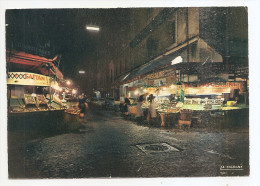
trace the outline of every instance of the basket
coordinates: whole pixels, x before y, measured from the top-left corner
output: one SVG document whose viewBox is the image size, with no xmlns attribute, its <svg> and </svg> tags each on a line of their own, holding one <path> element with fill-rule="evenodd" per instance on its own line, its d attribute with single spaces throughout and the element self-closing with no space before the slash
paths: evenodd
<svg viewBox="0 0 260 186">
<path fill-rule="evenodd" d="M 129 113 L 132 114 L 136 114 L 137 112 L 137 107 L 135 106 L 130 106 L 128 109 Z"/>
</svg>

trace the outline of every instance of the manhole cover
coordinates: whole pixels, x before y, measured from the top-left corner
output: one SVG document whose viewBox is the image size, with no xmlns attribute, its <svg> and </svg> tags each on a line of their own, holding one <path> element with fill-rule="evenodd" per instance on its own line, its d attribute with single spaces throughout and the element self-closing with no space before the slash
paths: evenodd
<svg viewBox="0 0 260 186">
<path fill-rule="evenodd" d="M 166 143 L 158 143 L 154 144 L 142 144 L 136 145 L 139 149 L 146 153 L 159 152 L 169 152 L 173 151 L 178 152 L 182 149 L 181 148 L 175 147 L 170 145 Z"/>
</svg>

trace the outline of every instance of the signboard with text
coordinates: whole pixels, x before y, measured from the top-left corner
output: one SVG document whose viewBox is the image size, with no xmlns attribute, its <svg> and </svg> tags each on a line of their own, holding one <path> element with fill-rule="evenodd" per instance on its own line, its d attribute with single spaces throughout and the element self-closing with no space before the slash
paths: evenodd
<svg viewBox="0 0 260 186">
<path fill-rule="evenodd" d="M 50 84 L 50 78 L 47 76 L 42 75 L 34 73 L 24 72 L 9 72 L 8 75 L 7 84 L 20 85 L 24 85 L 41 86 L 49 86 Z"/>
<path fill-rule="evenodd" d="M 176 76 L 176 71 L 173 69 L 168 69 L 166 70 L 157 72 L 146 75 L 143 79 L 146 80 L 151 80 L 156 79 L 163 78 L 171 76 Z"/>
</svg>

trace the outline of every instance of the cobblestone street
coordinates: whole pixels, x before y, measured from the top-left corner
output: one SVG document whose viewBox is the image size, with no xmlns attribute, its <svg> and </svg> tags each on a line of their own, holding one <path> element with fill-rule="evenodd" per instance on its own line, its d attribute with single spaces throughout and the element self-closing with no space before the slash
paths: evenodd
<svg viewBox="0 0 260 186">
<path fill-rule="evenodd" d="M 187 129 L 178 129 L 156 128 L 145 126 L 140 126 L 133 122 L 122 119 L 116 112 L 95 110 L 89 110 L 87 117 L 87 121 L 83 121 L 81 129 L 76 132 L 63 134 L 52 136 L 30 137 L 18 132 L 9 132 L 9 174 L 10 178 L 63 178 L 122 177 L 201 177 L 224 176 L 245 176 L 249 174 L 249 138 L 248 129 L 225 130 Z"/>
</svg>

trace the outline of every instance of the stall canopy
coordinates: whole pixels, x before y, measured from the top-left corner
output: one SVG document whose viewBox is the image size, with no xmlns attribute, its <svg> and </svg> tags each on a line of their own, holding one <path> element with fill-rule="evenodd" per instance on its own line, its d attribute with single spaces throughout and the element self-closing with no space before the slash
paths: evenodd
<svg viewBox="0 0 260 186">
<path fill-rule="evenodd" d="M 6 59 L 7 63 L 8 67 L 7 65 L 9 71 L 20 71 L 18 70 L 39 73 L 43 74 L 44 75 L 49 75 L 48 66 L 49 64 L 50 66 L 50 72 L 51 74 L 56 76 L 59 79 L 63 79 L 63 75 L 58 68 L 58 67 L 55 66 L 52 59 L 49 59 L 42 57 L 30 54 L 24 52 L 14 51 L 7 51 Z"/>
<path fill-rule="evenodd" d="M 217 62 L 223 62 L 223 57 L 219 54 L 212 48 L 202 39 L 198 37 L 195 37 L 179 45 L 162 55 L 150 61 L 149 62 L 134 69 L 128 74 L 121 75 L 118 79 L 119 83 L 125 82 L 129 82 L 134 80 L 139 79 L 147 74 L 152 73 L 159 70 L 164 69 L 171 66 L 176 66 L 176 67 L 180 66 L 184 67 L 187 63 L 188 64 L 194 63 L 194 65 L 190 65 L 186 67 L 190 68 L 192 66 L 194 67 L 199 64 L 203 61 L 202 63 Z M 200 53 L 200 59 L 192 59 L 192 63 L 188 58 L 187 60 L 187 54 L 184 50 L 189 46 L 199 49 Z M 181 58 L 183 59 L 183 63 L 176 64 L 172 65 L 172 61 L 176 59 L 177 58 Z"/>
</svg>

